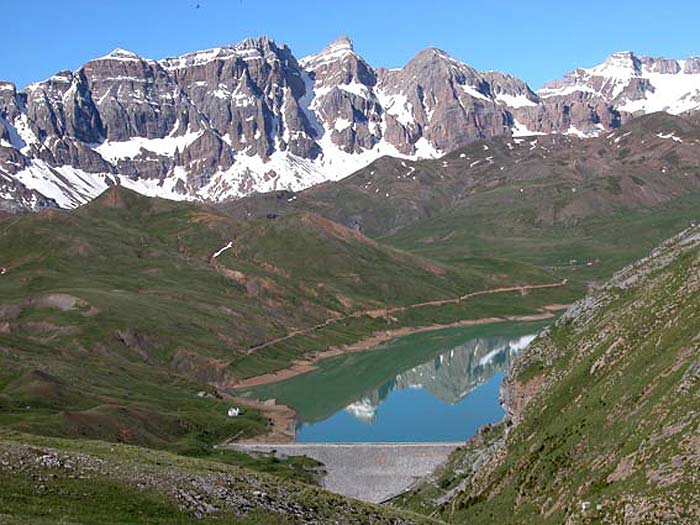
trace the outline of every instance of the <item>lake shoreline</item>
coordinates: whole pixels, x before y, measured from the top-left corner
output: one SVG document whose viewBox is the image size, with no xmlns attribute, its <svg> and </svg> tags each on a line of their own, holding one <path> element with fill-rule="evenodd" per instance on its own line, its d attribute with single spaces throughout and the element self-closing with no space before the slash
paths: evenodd
<svg viewBox="0 0 700 525">
<path fill-rule="evenodd" d="M 375 333 L 359 341 L 338 347 L 331 348 L 312 357 L 297 361 L 287 368 L 270 374 L 265 374 L 246 379 L 232 385 L 218 386 L 223 391 L 234 389 L 247 389 L 279 382 L 318 370 L 317 364 L 323 360 L 348 354 L 378 350 L 387 342 L 413 334 L 453 328 L 477 326 L 510 322 L 525 322 L 540 321 L 555 318 L 555 312 L 565 309 L 569 305 L 552 304 L 539 307 L 539 313 L 509 316 L 498 316 L 475 319 L 470 319 L 443 324 L 435 324 L 416 327 L 404 327 Z M 277 403 L 273 400 L 263 400 L 227 394 L 228 398 L 246 408 L 258 410 L 270 421 L 269 430 L 262 434 L 242 440 L 229 439 L 222 444 L 224 446 L 236 443 L 257 444 L 283 443 L 288 444 L 297 443 L 295 427 L 297 415 L 294 409 L 287 405 Z"/>
<path fill-rule="evenodd" d="M 245 390 L 282 381 L 317 370 L 316 364 L 324 360 L 356 352 L 373 351 L 383 344 L 397 338 L 414 334 L 452 328 L 476 326 L 509 322 L 520 322 L 537 321 L 555 318 L 555 312 L 568 308 L 569 305 L 552 304 L 539 307 L 539 313 L 522 315 L 504 316 L 497 316 L 457 321 L 451 323 L 426 325 L 414 327 L 404 327 L 377 332 L 356 342 L 329 349 L 306 358 L 294 361 L 289 367 L 270 373 L 263 374 L 240 380 L 223 386 L 228 389 L 239 390 Z"/>
</svg>

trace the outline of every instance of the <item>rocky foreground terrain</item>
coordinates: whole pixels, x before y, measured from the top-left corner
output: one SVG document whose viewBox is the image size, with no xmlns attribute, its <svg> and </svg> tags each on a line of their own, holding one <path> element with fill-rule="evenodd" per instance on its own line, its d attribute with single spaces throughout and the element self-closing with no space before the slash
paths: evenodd
<svg viewBox="0 0 700 525">
<path fill-rule="evenodd" d="M 111 185 L 121 184 L 145 194 L 177 199 L 220 201 L 262 191 L 302 189 L 327 180 L 338 180 L 384 155 L 416 160 L 441 156 L 474 141 L 496 137 L 556 134 L 590 137 L 616 129 L 633 115 L 658 111 L 684 113 L 700 107 L 700 63 L 697 58 L 683 61 L 616 53 L 594 68 L 580 69 L 536 92 L 523 81 L 504 72 L 480 72 L 434 47 L 421 51 L 401 69 L 374 68 L 357 54 L 350 39 L 342 37 L 317 54 L 297 59 L 290 48 L 262 36 L 232 45 L 159 60 L 149 59 L 119 48 L 72 71 L 61 71 L 48 79 L 19 89 L 10 82 L 0 82 L 0 208 L 11 211 L 32 210 L 55 206 L 72 208 L 95 197 Z"/>
<path fill-rule="evenodd" d="M 309 485 L 288 481 L 236 467 L 120 445 L 91 442 L 76 443 L 64 440 L 44 439 L 18 434 L 3 432 L 0 438 L 0 523 L 21 523 L 44 524 L 61 522 L 80 523 L 142 523 L 183 524 L 187 523 L 258 524 L 370 524 L 399 525 L 439 523 L 426 517 L 343 498 Z"/>
<path fill-rule="evenodd" d="M 450 463 L 400 503 L 455 523 L 581 524 L 694 524 L 700 520 L 700 501 L 697 489 L 700 460 L 700 415 L 697 410 L 700 393 L 698 322 L 697 316 L 700 285 L 700 228 L 694 226 L 666 242 L 647 257 L 621 271 L 595 293 L 576 303 L 517 359 L 505 383 L 503 395 L 509 416 L 502 425 L 484 430 L 451 457 Z"/>
</svg>

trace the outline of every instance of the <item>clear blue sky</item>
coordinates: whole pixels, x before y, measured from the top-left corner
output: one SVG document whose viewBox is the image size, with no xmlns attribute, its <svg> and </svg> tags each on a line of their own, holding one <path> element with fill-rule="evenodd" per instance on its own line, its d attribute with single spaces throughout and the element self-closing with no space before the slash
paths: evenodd
<svg viewBox="0 0 700 525">
<path fill-rule="evenodd" d="M 611 51 L 631 49 L 639 53 L 683 58 L 700 54 L 699 22 L 700 4 L 697 0 L 579 0 L 494 0 L 472 1 L 422 0 L 106 0 L 0 0 L 3 43 L 0 47 L 0 78 L 21 86 L 45 78 L 62 69 L 75 69 L 88 60 L 105 54 L 117 46 L 154 59 L 229 43 L 264 34 L 289 45 L 297 57 L 319 50 L 343 33 L 354 39 L 356 50 L 374 66 L 399 67 L 424 47 L 437 46 L 478 69 L 495 69 L 515 74 L 536 87 L 580 65 L 589 66 L 601 62 Z"/>
</svg>

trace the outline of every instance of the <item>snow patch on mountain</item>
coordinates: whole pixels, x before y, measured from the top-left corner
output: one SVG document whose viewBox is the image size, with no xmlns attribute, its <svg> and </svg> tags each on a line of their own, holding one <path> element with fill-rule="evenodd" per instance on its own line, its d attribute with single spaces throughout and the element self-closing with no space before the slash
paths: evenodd
<svg viewBox="0 0 700 525">
<path fill-rule="evenodd" d="M 496 101 L 512 108 L 533 107 L 537 106 L 537 103 L 529 99 L 526 95 L 522 94 L 517 95 L 513 95 L 505 93 L 500 93 L 496 95 Z"/>
<path fill-rule="evenodd" d="M 132 159 L 136 157 L 140 154 L 142 149 L 155 154 L 170 157 L 174 155 L 176 150 L 182 151 L 202 136 L 203 131 L 197 132 L 188 132 L 179 136 L 174 136 L 172 133 L 166 137 L 162 138 L 154 138 L 150 139 L 142 137 L 134 137 L 126 141 L 116 142 L 106 141 L 92 148 L 106 160 L 112 163 L 122 159 Z M 173 130 L 178 129 L 177 124 Z"/>
<path fill-rule="evenodd" d="M 514 118 L 513 120 L 513 124 L 511 127 L 512 137 L 526 137 L 538 135 L 544 135 L 544 133 L 532 131 L 528 129 L 525 125 Z"/>
<path fill-rule="evenodd" d="M 679 114 L 700 108 L 700 74 L 689 74 L 681 72 L 676 74 L 647 73 L 644 78 L 650 82 L 654 89 L 646 92 L 644 98 L 637 100 L 629 100 L 618 106 L 619 110 L 634 113 L 640 112 L 647 113 L 663 111 L 673 114 Z"/>
<path fill-rule="evenodd" d="M 492 100 L 485 95 L 475 87 L 467 84 L 463 84 L 460 86 L 466 94 L 470 96 L 478 99 L 485 100 L 490 102 Z"/>
<path fill-rule="evenodd" d="M 27 188 L 38 192 L 48 198 L 55 200 L 58 205 L 63 208 L 73 208 L 85 203 L 99 195 L 110 186 L 108 181 L 111 176 L 107 174 L 94 174 L 69 166 L 53 167 L 39 159 L 33 159 L 26 168 L 15 174 L 14 178 L 22 183 Z"/>
<path fill-rule="evenodd" d="M 405 126 L 415 125 L 414 109 L 407 96 L 402 93 L 388 94 L 378 88 L 375 92 L 376 97 L 386 113 L 395 117 L 397 121 Z"/>
</svg>

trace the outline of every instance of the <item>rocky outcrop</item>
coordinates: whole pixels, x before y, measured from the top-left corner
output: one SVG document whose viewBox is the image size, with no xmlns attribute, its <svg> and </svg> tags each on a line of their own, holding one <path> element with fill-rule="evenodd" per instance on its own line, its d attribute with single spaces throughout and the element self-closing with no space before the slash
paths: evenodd
<svg viewBox="0 0 700 525">
<path fill-rule="evenodd" d="M 37 191 L 29 189 L 20 182 L 7 175 L 0 172 L 0 212 L 18 213 L 29 211 L 37 211 L 49 208 L 57 208 L 58 206 L 56 202 L 45 197 Z M 4 150 L 0 147 L 0 156 Z"/>
</svg>

